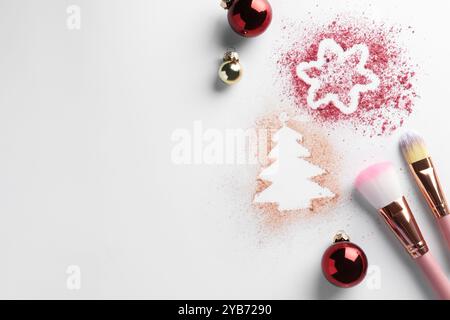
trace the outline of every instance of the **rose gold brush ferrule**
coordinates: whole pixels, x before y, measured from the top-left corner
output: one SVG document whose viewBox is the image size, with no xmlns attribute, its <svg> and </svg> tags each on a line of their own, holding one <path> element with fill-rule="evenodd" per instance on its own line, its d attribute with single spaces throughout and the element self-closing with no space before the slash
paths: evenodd
<svg viewBox="0 0 450 320">
<path fill-rule="evenodd" d="M 441 187 L 440 182 L 435 169 L 432 161 L 430 157 L 411 163 L 410 168 L 421 191 L 425 197 L 432 211 L 436 218 L 441 218 L 449 214 L 449 210 L 447 202 L 444 194 Z"/>
<path fill-rule="evenodd" d="M 403 197 L 396 200 L 383 208 L 379 209 L 380 213 L 412 258 L 419 258 L 428 252 L 428 247 L 417 224 L 409 206 L 405 198 Z"/>
</svg>

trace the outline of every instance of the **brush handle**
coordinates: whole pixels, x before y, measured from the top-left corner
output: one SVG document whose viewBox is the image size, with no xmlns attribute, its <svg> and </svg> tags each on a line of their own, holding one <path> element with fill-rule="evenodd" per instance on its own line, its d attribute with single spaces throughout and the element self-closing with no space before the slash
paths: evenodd
<svg viewBox="0 0 450 320">
<path fill-rule="evenodd" d="M 443 217 L 438 219 L 438 223 L 441 231 L 445 239 L 449 249 L 450 251 L 450 215 L 447 215 Z"/>
<path fill-rule="evenodd" d="M 423 272 L 428 281 L 440 299 L 445 300 L 450 300 L 450 283 L 447 277 L 435 259 L 430 252 L 429 252 L 424 255 L 420 257 L 415 259 L 415 260 Z"/>
</svg>

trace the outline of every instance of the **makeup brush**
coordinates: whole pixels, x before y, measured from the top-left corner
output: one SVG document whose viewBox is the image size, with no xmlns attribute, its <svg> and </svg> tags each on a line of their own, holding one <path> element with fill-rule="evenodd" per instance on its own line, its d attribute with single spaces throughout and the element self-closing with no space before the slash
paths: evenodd
<svg viewBox="0 0 450 320">
<path fill-rule="evenodd" d="M 428 281 L 439 297 L 442 299 L 450 300 L 450 283 L 446 276 L 437 262 L 431 254 L 407 202 L 401 190 L 400 184 L 392 164 L 388 162 L 382 162 L 369 167 L 360 173 L 355 181 L 355 185 L 357 189 L 368 201 L 372 206 L 376 208 L 406 250 L 423 272 Z"/>
<path fill-rule="evenodd" d="M 410 170 L 420 190 L 424 196 L 428 204 L 438 223 L 442 233 L 450 249 L 450 211 L 444 194 L 437 174 L 435 168 L 422 137 L 416 133 L 412 132 L 408 132 L 401 137 L 400 146 L 405 159 L 408 162 Z"/>
</svg>

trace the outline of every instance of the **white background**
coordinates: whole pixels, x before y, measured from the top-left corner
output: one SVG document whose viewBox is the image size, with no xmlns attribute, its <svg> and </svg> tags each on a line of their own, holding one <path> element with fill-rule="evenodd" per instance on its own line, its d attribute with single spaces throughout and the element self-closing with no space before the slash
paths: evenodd
<svg viewBox="0 0 450 320">
<path fill-rule="evenodd" d="M 191 129 L 194 120 L 201 120 L 206 128 L 251 128 L 256 118 L 280 107 L 280 90 L 274 83 L 278 45 L 282 38 L 283 19 L 294 22 L 309 18 L 308 11 L 318 22 L 340 12 L 362 13 L 379 21 L 394 22 L 415 28 L 415 34 L 403 40 L 414 60 L 419 64 L 417 109 L 404 128 L 416 128 L 426 137 L 445 186 L 450 186 L 450 168 L 446 167 L 448 131 L 448 83 L 450 47 L 448 40 L 450 1 L 325 1 L 271 0 L 274 14 L 272 25 L 263 36 L 253 39 L 242 39 L 230 32 L 225 13 L 215 0 L 178 1 L 116 0 L 32 1 L 0 0 L 0 294 L 0 298 L 131 298 L 362 299 L 425 299 L 433 297 L 411 260 L 376 214 L 355 201 L 346 201 L 330 214 L 295 223 L 276 234 L 264 232 L 250 206 L 258 166 L 240 166 L 174 165 L 171 160 L 171 133 L 178 128 Z M 365 283 L 348 290 L 334 288 L 323 280 L 320 268 L 320 258 L 335 232 L 344 228 L 354 241 L 366 250 L 370 263 L 381 269 L 381 289 L 373 290 Z M 352 192 L 351 183 L 357 172 L 371 162 L 388 159 L 405 168 L 397 147 L 399 131 L 392 136 L 369 139 L 344 128 L 331 137 L 337 150 L 344 155 L 342 176 L 343 196 L 349 198 Z M 449 261 L 433 220 L 406 174 L 401 174 L 402 182 L 424 233 L 435 255 L 450 275 Z M 230 46 L 237 47 L 246 72 L 241 83 L 225 91 L 216 81 L 218 64 L 223 53 Z M 68 31 L 66 9 L 71 3 L 81 7 L 81 30 Z M 70 265 L 81 266 L 81 290 L 68 290 L 66 269 Z"/>
</svg>

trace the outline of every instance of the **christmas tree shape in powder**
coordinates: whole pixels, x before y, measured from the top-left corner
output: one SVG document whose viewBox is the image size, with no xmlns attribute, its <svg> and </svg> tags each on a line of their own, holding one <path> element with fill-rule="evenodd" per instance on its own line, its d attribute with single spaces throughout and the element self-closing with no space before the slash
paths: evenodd
<svg viewBox="0 0 450 320">
<path fill-rule="evenodd" d="M 256 195 L 254 201 L 256 203 L 277 203 L 279 211 L 298 210 L 311 208 L 313 199 L 332 198 L 336 195 L 328 189 L 311 180 L 311 178 L 324 174 L 326 172 L 319 167 L 312 164 L 303 158 L 310 157 L 310 151 L 300 144 L 303 140 L 303 136 L 298 132 L 288 127 L 284 121 L 282 128 L 273 135 L 272 140 L 275 146 L 270 152 L 268 156 L 273 162 L 260 173 L 259 178 L 272 183 L 268 187 Z"/>
</svg>

